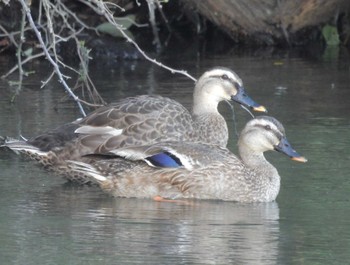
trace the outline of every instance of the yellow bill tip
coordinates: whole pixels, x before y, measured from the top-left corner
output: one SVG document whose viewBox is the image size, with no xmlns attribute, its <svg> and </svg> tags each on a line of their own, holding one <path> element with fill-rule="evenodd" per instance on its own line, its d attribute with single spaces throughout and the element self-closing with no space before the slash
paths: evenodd
<svg viewBox="0 0 350 265">
<path fill-rule="evenodd" d="M 295 161 L 304 163 L 308 161 L 305 157 L 301 156 L 299 157 L 293 157 L 291 158 L 294 162 Z"/>
<path fill-rule="evenodd" d="M 253 110 L 256 111 L 261 112 L 265 112 L 266 114 L 267 110 L 264 106 L 261 105 L 257 107 L 253 107 Z"/>
</svg>

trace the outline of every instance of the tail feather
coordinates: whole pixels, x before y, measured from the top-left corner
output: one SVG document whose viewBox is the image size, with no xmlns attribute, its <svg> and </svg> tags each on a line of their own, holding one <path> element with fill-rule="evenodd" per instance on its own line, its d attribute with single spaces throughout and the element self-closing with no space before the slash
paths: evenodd
<svg viewBox="0 0 350 265">
<path fill-rule="evenodd" d="M 36 155 L 43 156 L 47 154 L 47 152 L 46 151 L 42 151 L 38 148 L 24 141 L 19 140 L 8 137 L 7 136 L 4 140 L 4 141 L 1 146 L 4 147 L 6 147 L 13 151 L 17 154 L 23 153 L 27 153 Z"/>
<path fill-rule="evenodd" d="M 0 137 L 0 147 L 2 147 L 4 145 L 6 138 L 7 137 L 1 136 Z"/>
<path fill-rule="evenodd" d="M 99 183 L 101 183 L 107 181 L 107 178 L 101 175 L 100 171 L 95 167 L 89 164 L 82 162 L 69 160 L 67 161 L 71 169 L 76 172 L 84 174 L 92 178 Z"/>
</svg>

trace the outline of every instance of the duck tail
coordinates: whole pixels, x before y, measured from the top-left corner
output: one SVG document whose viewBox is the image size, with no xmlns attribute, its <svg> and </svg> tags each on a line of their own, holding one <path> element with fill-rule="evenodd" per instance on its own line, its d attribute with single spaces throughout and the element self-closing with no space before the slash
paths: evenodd
<svg viewBox="0 0 350 265">
<path fill-rule="evenodd" d="M 13 151 L 17 154 L 22 154 L 20 153 L 28 154 L 29 156 L 33 155 L 38 156 L 43 156 L 47 155 L 47 151 L 42 151 L 38 148 L 28 143 L 27 141 L 15 139 L 10 137 L 0 137 L 0 147 L 5 147 Z"/>
</svg>

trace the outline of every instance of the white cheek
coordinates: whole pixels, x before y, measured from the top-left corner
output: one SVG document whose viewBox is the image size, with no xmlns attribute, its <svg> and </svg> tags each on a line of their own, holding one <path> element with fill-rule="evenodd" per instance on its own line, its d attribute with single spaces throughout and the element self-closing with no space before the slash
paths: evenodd
<svg viewBox="0 0 350 265">
<path fill-rule="evenodd" d="M 224 85 L 219 85 L 215 87 L 215 95 L 218 99 L 219 100 L 230 100 L 231 98 L 231 93 L 233 96 L 233 92 L 230 92 L 229 89 L 226 89 L 222 86 Z"/>
<path fill-rule="evenodd" d="M 259 135 L 252 134 L 248 137 L 249 145 L 253 150 L 263 152 L 267 150 L 273 150 L 274 148 L 272 144 L 264 137 L 259 137 Z"/>
<path fill-rule="evenodd" d="M 207 96 L 213 99 L 216 98 L 220 98 L 220 94 L 222 94 L 222 90 L 223 90 L 221 86 L 216 84 L 216 85 L 207 86 L 205 89 L 205 94 L 206 92 Z"/>
</svg>

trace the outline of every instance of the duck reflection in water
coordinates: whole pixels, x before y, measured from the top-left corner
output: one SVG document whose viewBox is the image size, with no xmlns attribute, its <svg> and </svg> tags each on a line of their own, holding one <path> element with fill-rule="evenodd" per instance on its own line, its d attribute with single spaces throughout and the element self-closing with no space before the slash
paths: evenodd
<svg viewBox="0 0 350 265">
<path fill-rule="evenodd" d="M 107 263 L 117 260 L 119 263 L 170 264 L 174 263 L 201 264 L 277 264 L 280 232 L 279 221 L 279 208 L 277 202 L 245 204 L 217 201 L 194 201 L 190 204 L 168 203 L 155 203 L 151 200 L 128 199 L 124 198 L 112 199 L 107 196 L 102 196 L 97 188 L 80 187 L 69 185 L 52 188 L 45 193 L 38 193 L 36 198 L 32 198 L 33 202 L 31 212 L 36 215 L 57 216 L 62 224 L 62 218 L 67 219 L 62 230 L 66 238 L 72 242 L 80 242 L 74 246 L 77 253 L 83 252 L 84 260 L 102 259 Z M 42 227 L 42 233 L 52 242 L 61 241 L 57 236 L 59 225 L 55 234 L 48 234 L 46 228 Z M 22 227 L 28 227 L 27 219 L 23 219 Z M 50 219 L 53 223 L 55 218 Z"/>
</svg>

